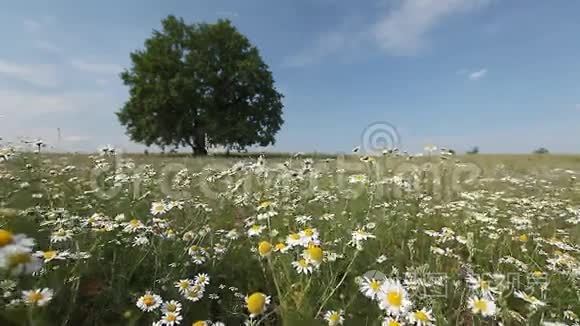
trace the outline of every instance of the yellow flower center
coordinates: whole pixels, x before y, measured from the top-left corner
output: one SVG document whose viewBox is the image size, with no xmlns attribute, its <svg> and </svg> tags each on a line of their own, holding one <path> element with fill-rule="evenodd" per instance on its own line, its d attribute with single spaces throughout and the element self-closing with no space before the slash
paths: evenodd
<svg viewBox="0 0 580 326">
<path fill-rule="evenodd" d="M 263 241 L 259 243 L 258 247 L 258 251 L 261 256 L 266 256 L 270 254 L 272 250 L 273 247 L 271 243 L 267 241 Z"/>
<path fill-rule="evenodd" d="M 151 306 L 155 304 L 155 300 L 153 296 L 151 295 L 145 295 L 142 300 L 144 305 L 147 306 Z"/>
<path fill-rule="evenodd" d="M 207 323 L 204 321 L 197 321 L 193 323 L 192 326 L 207 326 Z"/>
<path fill-rule="evenodd" d="M 272 203 L 271 201 L 265 201 L 261 203 L 260 203 L 259 207 L 261 208 L 265 208 L 269 207 Z"/>
<path fill-rule="evenodd" d="M 169 313 L 168 315 L 167 313 L 166 319 L 167 321 L 172 322 L 176 321 L 177 317 L 175 314 L 171 313 Z"/>
<path fill-rule="evenodd" d="M 300 235 L 296 233 L 293 233 L 289 235 L 290 239 L 294 240 L 298 240 L 300 239 Z"/>
<path fill-rule="evenodd" d="M 195 285 L 190 288 L 187 289 L 186 294 L 185 296 L 191 298 L 196 298 L 198 297 L 201 290 L 201 288 L 199 285 Z"/>
<path fill-rule="evenodd" d="M 373 291 L 377 291 L 379 290 L 381 286 L 381 282 L 377 280 L 373 279 L 372 279 L 369 284 L 369 286 Z"/>
<path fill-rule="evenodd" d="M 298 262 L 298 264 L 299 266 L 304 268 L 308 266 L 308 262 L 304 259 L 300 259 Z"/>
<path fill-rule="evenodd" d="M 251 229 L 254 231 L 260 231 L 261 228 L 260 225 L 253 225 Z"/>
<path fill-rule="evenodd" d="M 483 299 L 479 299 L 474 302 L 474 306 L 477 311 L 487 311 L 487 305 L 486 301 L 482 300 Z"/>
<path fill-rule="evenodd" d="M 417 320 L 422 321 L 427 321 L 429 320 L 429 316 L 424 312 L 420 310 L 414 312 L 414 316 Z"/>
<path fill-rule="evenodd" d="M 399 307 L 402 305 L 403 296 L 402 295 L 399 291 L 391 291 L 387 293 L 386 298 L 387 303 L 392 306 Z"/>
<path fill-rule="evenodd" d="M 20 253 L 19 253 L 9 256 L 8 261 L 9 259 L 9 267 L 13 267 L 17 266 L 21 264 L 25 264 L 31 262 L 31 257 L 29 253 L 24 252 Z"/>
<path fill-rule="evenodd" d="M 539 271 L 535 271 L 531 274 L 535 277 L 541 277 L 543 276 L 543 272 Z"/>
<path fill-rule="evenodd" d="M 190 284 L 189 281 L 185 280 L 184 281 L 180 281 L 179 284 L 179 288 L 184 289 L 185 289 L 189 288 Z"/>
<path fill-rule="evenodd" d="M 329 320 L 334 323 L 335 323 L 339 322 L 340 318 L 340 315 L 336 312 L 332 313 L 329 317 Z"/>
<path fill-rule="evenodd" d="M 140 222 L 138 219 L 132 219 L 129 223 L 131 226 L 135 227 L 139 226 Z"/>
<path fill-rule="evenodd" d="M 479 284 L 481 289 L 484 290 L 490 289 L 489 288 L 489 284 L 488 282 L 484 280 L 480 280 L 480 284 Z"/>
<path fill-rule="evenodd" d="M 54 259 L 57 255 L 57 251 L 51 250 L 49 251 L 47 251 L 43 252 L 43 258 L 48 261 Z"/>
<path fill-rule="evenodd" d="M 528 237 L 526 234 L 523 234 L 519 236 L 518 239 L 521 242 L 527 242 L 529 238 Z"/>
<path fill-rule="evenodd" d="M 34 303 L 36 303 L 43 299 L 43 295 L 39 292 L 38 291 L 34 291 L 30 293 L 27 298 L 29 302 Z"/>
<path fill-rule="evenodd" d="M 13 242 L 13 237 L 12 233 L 6 230 L 2 229 L 0 229 L 0 247 L 6 246 L 7 245 Z"/>
<path fill-rule="evenodd" d="M 394 320 L 390 320 L 388 323 L 388 326 L 399 326 L 401 325 L 398 321 Z"/>
<path fill-rule="evenodd" d="M 177 310 L 177 306 L 176 305 L 172 303 L 168 303 L 166 307 L 166 310 L 169 312 L 175 312 Z"/>
<path fill-rule="evenodd" d="M 248 311 L 252 314 L 257 315 L 257 314 L 261 314 L 264 310 L 266 302 L 266 297 L 263 293 L 257 292 L 249 296 L 246 301 Z"/>
<path fill-rule="evenodd" d="M 318 263 L 322 261 L 323 257 L 323 251 L 320 247 L 314 246 L 309 246 L 309 248 L 307 250 L 308 257 L 312 260 Z"/>
<path fill-rule="evenodd" d="M 284 249 L 287 246 L 283 243 L 278 243 L 275 245 L 275 249 L 279 251 Z"/>
</svg>

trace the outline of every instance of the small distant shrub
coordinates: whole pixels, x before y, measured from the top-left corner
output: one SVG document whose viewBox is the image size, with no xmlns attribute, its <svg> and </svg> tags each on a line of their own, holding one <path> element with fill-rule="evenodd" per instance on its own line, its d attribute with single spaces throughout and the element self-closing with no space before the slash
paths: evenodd
<svg viewBox="0 0 580 326">
<path fill-rule="evenodd" d="M 537 154 L 549 154 L 549 150 L 543 147 L 541 147 L 537 149 L 532 153 Z"/>
<path fill-rule="evenodd" d="M 474 146 L 473 148 L 467 151 L 467 154 L 473 155 L 474 154 L 478 154 L 479 152 L 480 151 L 478 146 Z"/>
</svg>

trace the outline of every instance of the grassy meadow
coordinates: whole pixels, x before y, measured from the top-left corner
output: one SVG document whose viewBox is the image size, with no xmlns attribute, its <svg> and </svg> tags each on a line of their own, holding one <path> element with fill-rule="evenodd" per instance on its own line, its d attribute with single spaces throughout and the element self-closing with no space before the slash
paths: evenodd
<svg viewBox="0 0 580 326">
<path fill-rule="evenodd" d="M 261 157 L 257 155 L 196 157 L 159 155 L 91 155 L 15 153 L 0 163 L 0 325 L 386 325 L 580 325 L 580 155 L 482 155 L 455 156 L 437 155 L 412 158 L 391 154 L 373 157 L 362 156 L 282 155 Z"/>
</svg>

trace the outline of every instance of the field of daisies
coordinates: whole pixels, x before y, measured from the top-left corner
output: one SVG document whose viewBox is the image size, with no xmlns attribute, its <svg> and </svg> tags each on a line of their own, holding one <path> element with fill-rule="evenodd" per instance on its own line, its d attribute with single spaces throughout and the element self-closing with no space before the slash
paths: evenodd
<svg viewBox="0 0 580 326">
<path fill-rule="evenodd" d="M 182 156 L 142 155 L 124 156 L 111 151 L 93 155 L 20 153 L 3 148 L 0 157 L 0 325 L 215 325 L 580 325 L 580 181 L 580 157 L 547 155 L 495 156 L 451 156 L 446 153 L 414 158 L 396 152 L 379 156 L 313 157 L 302 155 L 275 157 L 194 158 Z"/>
</svg>

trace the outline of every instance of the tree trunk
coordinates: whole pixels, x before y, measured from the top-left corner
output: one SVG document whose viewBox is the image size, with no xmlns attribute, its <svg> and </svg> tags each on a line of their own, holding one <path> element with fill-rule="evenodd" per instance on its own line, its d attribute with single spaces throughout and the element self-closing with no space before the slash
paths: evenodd
<svg viewBox="0 0 580 326">
<path fill-rule="evenodd" d="M 195 155 L 206 155 L 208 154 L 206 146 L 205 135 L 205 134 L 200 128 L 196 128 L 192 147 L 194 156 Z"/>
</svg>

